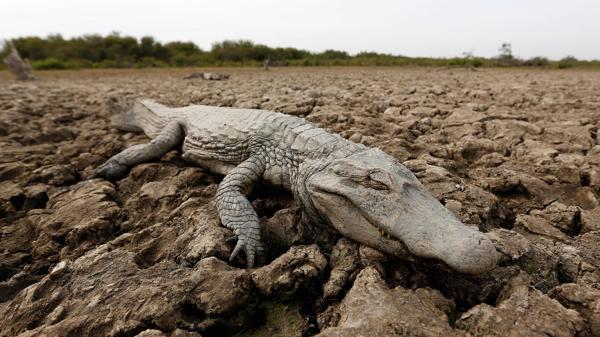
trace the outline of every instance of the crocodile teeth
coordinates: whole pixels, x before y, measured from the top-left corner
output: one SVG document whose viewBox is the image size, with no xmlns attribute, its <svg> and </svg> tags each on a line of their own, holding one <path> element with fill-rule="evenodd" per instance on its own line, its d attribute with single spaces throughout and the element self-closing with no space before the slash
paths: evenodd
<svg viewBox="0 0 600 337">
<path fill-rule="evenodd" d="M 382 229 L 380 228 L 378 228 L 379 231 L 382 236 L 388 239 L 391 239 L 391 236 L 386 232 Z"/>
</svg>

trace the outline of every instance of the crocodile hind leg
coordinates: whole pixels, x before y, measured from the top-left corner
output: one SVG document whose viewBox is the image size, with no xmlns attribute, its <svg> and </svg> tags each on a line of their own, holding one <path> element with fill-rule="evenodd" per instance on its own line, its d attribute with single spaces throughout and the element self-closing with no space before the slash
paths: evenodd
<svg viewBox="0 0 600 337">
<path fill-rule="evenodd" d="M 125 176 L 130 168 L 138 164 L 158 159 L 181 143 L 185 135 L 183 130 L 178 122 L 169 122 L 160 132 L 157 136 L 148 143 L 144 144 L 134 145 L 115 155 L 102 165 L 98 169 L 94 176 L 110 180 L 114 180 L 119 179 Z"/>
<path fill-rule="evenodd" d="M 221 222 L 227 227 L 232 230 L 237 237 L 238 241 L 231 255 L 230 262 L 236 257 L 240 250 L 244 250 L 246 257 L 247 267 L 252 268 L 255 263 L 255 258 L 263 258 L 266 249 L 261 239 L 259 219 L 255 211 L 246 196 L 252 189 L 254 185 L 260 178 L 265 170 L 265 165 L 258 157 L 251 157 L 231 170 L 219 185 L 217 193 L 217 206 Z"/>
</svg>

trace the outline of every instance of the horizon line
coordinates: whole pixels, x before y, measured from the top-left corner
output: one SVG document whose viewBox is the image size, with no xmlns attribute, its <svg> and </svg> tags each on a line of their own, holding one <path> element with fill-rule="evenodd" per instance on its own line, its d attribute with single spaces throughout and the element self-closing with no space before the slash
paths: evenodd
<svg viewBox="0 0 600 337">
<path fill-rule="evenodd" d="M 221 40 L 216 40 L 210 43 L 211 45 L 210 49 L 204 49 L 195 41 L 189 39 L 185 40 L 178 39 L 174 40 L 166 40 L 157 38 L 153 35 L 149 34 L 143 34 L 138 36 L 117 31 L 112 31 L 106 34 L 100 33 L 65 34 L 57 32 L 52 32 L 45 35 L 29 35 L 25 34 L 14 37 L 6 38 L 0 36 L 0 44 L 4 45 L 8 41 L 23 38 L 37 38 L 46 39 L 53 36 L 59 36 L 64 39 L 67 40 L 89 36 L 98 36 L 105 37 L 113 35 L 134 38 L 138 41 L 145 37 L 150 37 L 163 45 L 171 43 L 192 43 L 203 52 L 210 52 L 214 45 L 220 43 L 227 41 L 237 42 L 244 41 L 250 42 L 255 45 L 260 45 L 275 49 L 278 48 L 290 48 L 315 54 L 323 53 L 327 51 L 338 51 L 347 53 L 349 56 L 354 57 L 362 53 L 374 53 L 387 56 L 396 57 L 416 58 L 437 59 L 468 58 L 494 59 L 501 56 L 499 47 L 498 54 L 494 56 L 479 56 L 474 53 L 475 48 L 463 52 L 459 55 L 449 56 L 436 56 L 414 55 L 388 53 L 365 49 L 354 53 L 343 49 L 327 48 L 319 51 L 291 46 L 271 45 L 265 43 L 257 42 L 248 38 L 228 38 Z M 586 61 L 591 62 L 596 61 L 600 61 L 600 58 L 584 59 L 586 58 L 578 58 L 572 54 L 565 55 L 561 58 L 554 59 L 541 54 L 527 58 L 522 58 L 513 52 L 512 57 L 518 60 L 525 60 L 537 58 L 544 58 L 553 62 L 572 57 L 580 61 Z M 501 47 L 505 43 L 512 43 L 509 41 L 504 41 L 500 43 Z"/>
</svg>

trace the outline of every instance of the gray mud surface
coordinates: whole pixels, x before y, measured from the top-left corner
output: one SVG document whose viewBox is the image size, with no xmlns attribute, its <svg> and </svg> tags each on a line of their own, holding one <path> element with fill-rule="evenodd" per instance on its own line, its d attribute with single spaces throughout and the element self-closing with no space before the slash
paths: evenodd
<svg viewBox="0 0 600 337">
<path fill-rule="evenodd" d="M 218 70 L 232 75 L 227 81 L 183 79 L 191 70 L 40 72 L 40 80 L 28 83 L 14 82 L 7 73 L 0 73 L 0 336 L 311 336 L 600 336 L 600 121 L 600 72 L 564 71 L 372 68 L 256 69 Z M 504 257 L 497 268 L 481 276 L 464 276 L 433 260 L 399 260 L 345 239 L 320 224 L 306 224 L 290 194 L 260 184 L 251 198 L 264 224 L 270 255 L 268 265 L 246 271 L 242 257 L 228 265 L 232 232 L 219 225 L 213 197 L 221 177 L 184 163 L 174 150 L 159 162 L 140 165 L 116 183 L 91 178 L 95 169 L 108 158 L 131 145 L 146 142 L 145 136 L 113 130 L 109 124 L 111 101 L 124 96 L 152 98 L 171 106 L 198 104 L 267 109 L 304 117 L 317 125 L 354 141 L 381 148 L 408 166 L 444 205 L 465 223 L 478 228 L 490 236 Z"/>
</svg>

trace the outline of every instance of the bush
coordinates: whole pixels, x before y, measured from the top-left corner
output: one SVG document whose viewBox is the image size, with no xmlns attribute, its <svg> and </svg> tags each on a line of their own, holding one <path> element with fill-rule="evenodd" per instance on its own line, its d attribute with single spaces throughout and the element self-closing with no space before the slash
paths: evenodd
<svg viewBox="0 0 600 337">
<path fill-rule="evenodd" d="M 322 59 L 339 60 L 349 59 L 350 57 L 347 52 L 328 49 L 321 53 L 317 54 L 317 58 L 318 57 Z"/>
<path fill-rule="evenodd" d="M 536 56 L 524 62 L 524 65 L 528 66 L 545 67 L 549 65 L 551 63 L 550 62 L 547 58 L 539 56 Z"/>
<path fill-rule="evenodd" d="M 568 56 L 562 59 L 557 63 L 557 67 L 560 69 L 564 69 L 574 67 L 579 62 L 575 57 L 571 56 Z"/>
<path fill-rule="evenodd" d="M 483 59 L 479 58 L 474 58 L 470 59 L 470 65 L 477 68 L 483 66 L 485 63 Z"/>
<path fill-rule="evenodd" d="M 73 69 L 78 68 L 76 64 L 72 62 L 64 61 L 59 60 L 54 58 L 49 58 L 44 60 L 36 61 L 32 62 L 32 67 L 37 70 L 56 70 Z"/>
</svg>

